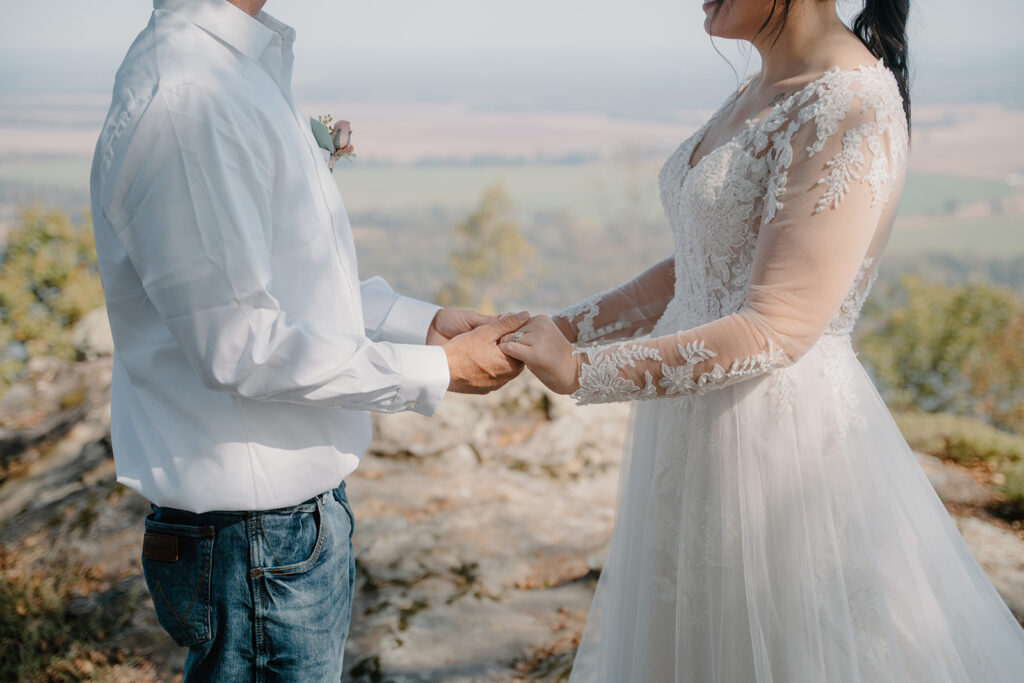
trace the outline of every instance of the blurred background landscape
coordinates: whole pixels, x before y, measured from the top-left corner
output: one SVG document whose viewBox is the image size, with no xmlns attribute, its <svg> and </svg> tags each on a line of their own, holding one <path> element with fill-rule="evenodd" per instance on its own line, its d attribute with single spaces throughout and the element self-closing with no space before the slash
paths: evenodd
<svg viewBox="0 0 1024 683">
<path fill-rule="evenodd" d="M 402 293 L 450 304 L 548 313 L 615 285 L 670 254 L 671 240 L 658 200 L 657 173 L 663 161 L 757 65 L 756 55 L 703 34 L 699 4 L 652 0 L 626 5 L 605 0 L 519 3 L 289 0 L 266 8 L 298 31 L 294 94 L 305 114 L 352 121 L 357 160 L 334 171 L 355 231 L 363 277 L 379 273 Z M 109 450 L 109 353 L 88 217 L 90 159 L 121 56 L 152 10 L 145 0 L 109 0 L 101 6 L 61 0 L 28 3 L 0 0 L 0 542 L 0 680 L 170 680 L 180 673 L 181 655 L 153 621 L 137 558 L 146 503 L 114 482 Z M 944 501 L 1018 618 L 1024 616 L 1024 89 L 1023 7 L 994 0 L 931 0 L 916 7 L 912 22 L 914 118 L 910 170 L 897 224 L 856 336 L 857 349 Z M 628 414 L 624 405 L 577 410 L 525 378 L 485 401 L 447 400 L 436 421 L 401 415 L 377 420 L 378 440 L 349 487 L 359 521 L 360 589 L 347 662 L 351 681 L 562 679 L 566 673 L 611 526 L 617 463 Z M 847 17 L 860 6 L 840 3 Z"/>
</svg>

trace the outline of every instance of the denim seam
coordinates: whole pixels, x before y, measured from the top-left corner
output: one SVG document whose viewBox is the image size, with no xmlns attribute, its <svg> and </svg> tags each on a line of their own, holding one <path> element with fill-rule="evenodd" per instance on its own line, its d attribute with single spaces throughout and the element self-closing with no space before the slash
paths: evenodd
<svg viewBox="0 0 1024 683">
<path fill-rule="evenodd" d="M 349 541 L 351 542 L 354 532 L 355 523 L 354 514 L 343 488 L 343 496 L 338 498 L 338 501 L 348 516 L 350 522 L 349 535 Z"/>
<path fill-rule="evenodd" d="M 257 683 L 264 681 L 267 655 L 265 651 L 264 617 L 262 613 L 261 586 L 258 573 L 254 568 L 250 573 L 250 581 L 253 603 L 254 654 L 254 678 Z M 247 538 L 249 542 L 251 567 L 257 567 L 262 563 L 258 540 L 255 536 L 255 525 L 254 518 L 260 514 L 256 513 L 247 516 L 246 523 Z"/>
<path fill-rule="evenodd" d="M 262 539 L 263 544 L 267 547 L 276 564 L 282 564 L 280 559 L 276 555 L 270 543 L 268 535 L 266 534 L 263 522 L 263 515 L 258 516 L 259 533 Z"/>
</svg>

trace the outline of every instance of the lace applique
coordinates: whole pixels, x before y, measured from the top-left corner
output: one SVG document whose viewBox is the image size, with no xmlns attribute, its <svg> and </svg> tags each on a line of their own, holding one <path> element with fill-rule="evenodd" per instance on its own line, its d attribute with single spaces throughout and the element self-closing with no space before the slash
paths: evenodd
<svg viewBox="0 0 1024 683">
<path fill-rule="evenodd" d="M 693 373 L 695 366 L 699 363 L 717 356 L 715 352 L 707 348 L 703 340 L 691 342 L 685 346 L 677 346 L 679 352 L 686 364 L 674 367 L 662 364 L 663 377 L 658 383 L 666 389 L 666 395 L 689 394 L 701 395 L 723 384 L 759 374 L 788 360 L 783 352 L 770 343 L 768 351 L 740 360 L 735 360 L 727 370 L 719 364 L 715 364 L 712 370 L 702 374 L 694 380 Z"/>
<path fill-rule="evenodd" d="M 853 330 L 861 310 L 878 275 L 877 268 L 868 277 L 868 273 L 875 262 L 874 258 L 869 258 L 864 259 L 847 295 L 833 319 L 825 329 L 824 334 L 829 335 L 850 335 Z"/>
<path fill-rule="evenodd" d="M 636 366 L 637 361 L 648 360 L 663 361 L 658 349 L 638 344 L 605 347 L 595 351 L 577 351 L 581 355 L 585 355 L 590 362 L 582 361 L 580 369 L 580 388 L 571 395 L 579 405 L 608 402 L 657 398 L 658 394 L 650 371 L 645 372 L 646 385 L 643 390 L 634 382 L 619 375 L 622 369 Z M 789 359 L 783 351 L 770 342 L 764 352 L 733 362 L 728 369 L 716 363 L 711 370 L 694 377 L 695 366 L 718 356 L 700 340 L 676 347 L 685 364 L 676 366 L 661 364 L 662 377 L 657 384 L 666 390 L 664 395 L 702 395 L 725 384 L 765 373 L 770 369 L 788 363 Z"/>
<path fill-rule="evenodd" d="M 586 343 L 600 336 L 594 328 L 594 321 L 600 312 L 599 303 L 602 295 L 596 295 L 564 310 L 556 316 L 564 319 L 577 328 L 577 343 Z M 578 323 L 574 320 L 579 316 L 583 316 Z"/>
<path fill-rule="evenodd" d="M 838 439 L 845 439 L 852 429 L 866 429 L 867 420 L 859 410 L 860 401 L 858 392 L 854 384 L 856 380 L 853 370 L 854 365 L 847 356 L 852 356 L 854 352 L 847 336 L 824 336 L 818 341 L 822 351 L 823 371 L 831 386 L 838 413 L 837 417 Z"/>
<path fill-rule="evenodd" d="M 830 173 L 817 181 L 826 188 L 813 213 L 839 207 L 854 180 L 866 183 L 872 191 L 873 206 L 888 201 L 898 178 L 896 171 L 905 157 L 908 139 L 905 117 L 901 106 L 885 95 L 890 90 L 892 75 L 880 64 L 873 68 L 864 67 L 855 71 L 842 71 L 834 67 L 782 108 L 767 117 L 753 138 L 755 153 L 761 153 L 769 141 L 769 132 L 780 128 L 790 106 L 802 106 L 789 125 L 770 136 L 772 147 L 769 156 L 775 171 L 769 181 L 765 197 L 764 222 L 769 223 L 783 204 L 780 199 L 785 194 L 789 168 L 795 158 L 791 139 L 804 125 L 813 121 L 816 129 L 816 141 L 806 149 L 811 158 L 822 151 L 826 140 L 836 134 L 851 108 L 854 96 L 863 103 L 861 113 L 874 112 L 874 120 L 845 131 L 841 150 L 826 163 Z M 872 161 L 865 174 L 866 159 L 862 151 L 865 145 L 872 154 Z M 890 144 L 888 154 L 882 153 L 882 137 L 888 135 Z M 813 97 L 817 97 L 816 101 L 806 104 Z"/>
<path fill-rule="evenodd" d="M 769 395 L 772 399 L 778 416 L 791 415 L 794 410 L 794 403 L 797 392 L 797 386 L 799 382 L 796 375 L 788 368 L 780 368 L 774 375 L 769 390 Z"/>
<path fill-rule="evenodd" d="M 622 317 L 602 327 L 595 328 L 595 321 L 601 313 L 600 305 L 606 294 L 598 294 L 568 308 L 554 316 L 565 320 L 577 330 L 576 345 L 589 345 L 596 341 L 632 327 L 630 321 Z M 643 325 L 638 324 L 633 336 L 641 336 L 644 332 Z M 576 321 L 577 316 L 580 320 Z"/>
<path fill-rule="evenodd" d="M 571 396 L 581 403 L 600 403 L 654 398 L 658 395 L 650 371 L 645 373 L 646 385 L 642 390 L 634 381 L 619 376 L 620 371 L 625 368 L 635 367 L 638 361 L 649 360 L 662 361 L 659 351 L 641 344 L 621 344 L 592 351 L 576 350 L 575 355 L 586 356 L 590 362 L 581 363 L 579 383 L 580 387 Z"/>
</svg>

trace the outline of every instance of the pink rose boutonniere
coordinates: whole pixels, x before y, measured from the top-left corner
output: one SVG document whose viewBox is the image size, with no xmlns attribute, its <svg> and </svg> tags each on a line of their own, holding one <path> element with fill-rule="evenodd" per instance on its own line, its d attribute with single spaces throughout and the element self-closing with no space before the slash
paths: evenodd
<svg viewBox="0 0 1024 683">
<path fill-rule="evenodd" d="M 315 119 L 311 118 L 310 122 L 313 134 L 319 146 L 327 151 L 330 155 L 328 166 L 332 172 L 336 161 L 341 158 L 345 158 L 351 162 L 355 159 L 354 147 L 351 142 L 352 131 L 350 122 L 342 120 L 334 123 L 332 115 L 326 115 Z"/>
</svg>

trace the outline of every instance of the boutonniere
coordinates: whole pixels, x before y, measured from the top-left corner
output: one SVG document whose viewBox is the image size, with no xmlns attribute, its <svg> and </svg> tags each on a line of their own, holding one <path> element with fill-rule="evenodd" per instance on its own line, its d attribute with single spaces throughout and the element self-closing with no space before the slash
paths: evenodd
<svg viewBox="0 0 1024 683">
<path fill-rule="evenodd" d="M 342 157 L 352 162 L 355 158 L 354 148 L 351 143 L 352 133 L 350 122 L 346 121 L 333 122 L 333 118 L 330 114 L 315 119 L 311 118 L 310 123 L 314 137 L 319 146 L 329 152 L 330 158 L 328 163 L 329 169 L 333 172 L 335 162 Z"/>
</svg>

